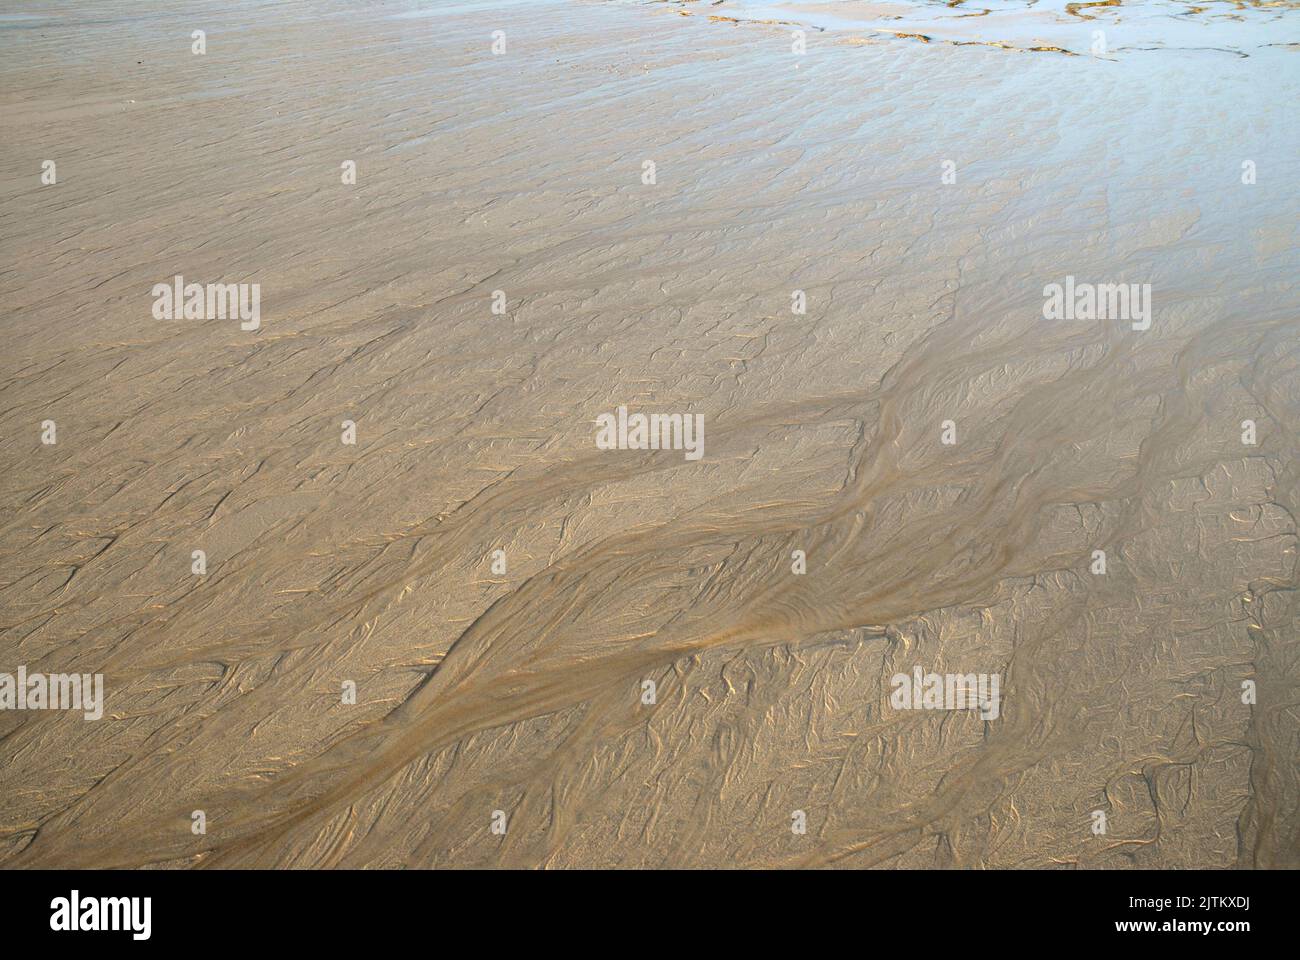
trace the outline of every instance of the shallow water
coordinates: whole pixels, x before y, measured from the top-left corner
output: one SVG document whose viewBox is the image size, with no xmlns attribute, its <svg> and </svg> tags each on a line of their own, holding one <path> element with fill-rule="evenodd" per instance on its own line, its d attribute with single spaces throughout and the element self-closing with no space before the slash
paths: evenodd
<svg viewBox="0 0 1300 960">
<path fill-rule="evenodd" d="M 1294 47 L 1300 43 L 1300 4 L 1293 0 L 1100 0 L 1088 3 L 1069 0 L 889 0 L 874 3 L 867 0 L 725 0 L 712 4 L 686 0 L 676 6 L 701 15 L 779 22 L 833 32 L 868 36 L 893 34 L 927 42 L 979 42 L 1029 50 L 1062 51 L 1105 58 L 1175 49 L 1218 50 L 1244 56 L 1265 47 Z"/>
</svg>

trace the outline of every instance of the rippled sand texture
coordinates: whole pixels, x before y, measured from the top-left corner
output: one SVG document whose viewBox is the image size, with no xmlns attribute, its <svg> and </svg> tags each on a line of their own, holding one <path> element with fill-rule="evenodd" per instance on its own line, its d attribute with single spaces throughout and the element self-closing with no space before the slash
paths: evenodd
<svg viewBox="0 0 1300 960">
<path fill-rule="evenodd" d="M 395 2 L 171 4 L 163 15 L 124 2 L 24 0 L 0 29 L 5 225 L 0 670 L 104 673 L 105 719 L 55 712 L 0 712 L 0 861 L 6 866 L 1297 866 L 1300 837 L 1297 519 L 1300 515 L 1300 304 L 1296 301 L 1297 55 L 1167 52 L 1157 68 L 973 47 L 820 41 L 795 57 L 786 27 L 720 25 L 665 9 L 549 1 L 426 8 Z M 1002 715 L 891 709 L 889 677 L 915 667 L 1002 674 Z M 705 415 L 705 456 L 596 449 L 595 420 L 618 407 Z M 180 273 L 191 282 L 260 282 L 262 329 L 227 320 L 154 321 L 150 289 Z M 1043 320 L 1043 286 L 1065 279 L 1152 284 L 1154 322 Z M 45 158 L 57 160 L 58 184 L 39 183 Z M 1242 420 L 1258 422 L 1258 445 L 1242 444 Z M 1089 572 L 1094 549 L 1108 551 L 1107 574 Z M 792 290 L 807 291 L 807 315 L 791 314 Z M 193 550 L 207 552 L 207 576 L 191 575 Z"/>
</svg>

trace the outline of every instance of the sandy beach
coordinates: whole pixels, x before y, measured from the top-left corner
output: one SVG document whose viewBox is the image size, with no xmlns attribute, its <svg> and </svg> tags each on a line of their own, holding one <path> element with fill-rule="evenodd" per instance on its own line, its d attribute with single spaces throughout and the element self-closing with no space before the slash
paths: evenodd
<svg viewBox="0 0 1300 960">
<path fill-rule="evenodd" d="M 3 353 L 0 365 L 0 674 L 102 676 L 102 710 L 0 707 L 0 868 L 41 867 L 1300 867 L 1300 465 L 1299 10 L 1219 5 L 1244 27 L 1200 18 L 1207 42 L 1127 43 L 1116 11 L 1064 23 L 1039 51 L 1040 27 L 963 44 L 884 34 L 824 4 L 749 4 L 754 22 L 728 22 L 744 5 L 384 0 L 236 0 L 232 3 L 16 0 L 0 19 Z M 997 701 L 920 703 L 929 675 L 997 677 Z M 1103 56 L 1089 53 L 1098 22 L 1114 33 Z"/>
</svg>

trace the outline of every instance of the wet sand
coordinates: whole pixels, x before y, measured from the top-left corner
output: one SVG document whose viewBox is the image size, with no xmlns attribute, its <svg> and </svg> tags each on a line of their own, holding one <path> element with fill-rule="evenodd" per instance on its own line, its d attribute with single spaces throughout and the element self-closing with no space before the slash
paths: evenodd
<svg viewBox="0 0 1300 960">
<path fill-rule="evenodd" d="M 1297 522 L 1300 512 L 1300 301 L 1296 298 L 1299 62 L 1293 50 L 1175 50 L 1116 60 L 811 33 L 800 56 L 785 25 L 723 24 L 671 8 L 583 3 L 169 3 L 161 14 L 115 0 L 23 0 L 0 25 L 0 198 L 5 222 L 0 410 L 0 671 L 103 673 L 104 718 L 66 711 L 0 711 L 0 866 L 368 866 L 1294 867 L 1300 864 Z M 889 678 L 923 669 L 1001 676 L 1000 714 L 894 708 Z M 175 278 L 261 285 L 260 327 L 228 319 L 155 319 L 152 289 Z M 618 409 L 704 417 L 704 455 L 596 447 L 597 419 Z M 1066 280 L 1151 285 L 1152 321 L 1044 318 L 1044 287 Z"/>
</svg>

